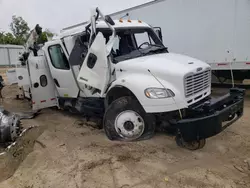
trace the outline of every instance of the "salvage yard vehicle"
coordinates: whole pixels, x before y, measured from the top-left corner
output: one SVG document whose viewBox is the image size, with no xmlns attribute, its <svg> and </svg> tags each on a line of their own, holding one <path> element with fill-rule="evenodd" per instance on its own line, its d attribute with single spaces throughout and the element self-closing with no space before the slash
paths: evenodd
<svg viewBox="0 0 250 188">
<path fill-rule="evenodd" d="M 211 98 L 211 68 L 207 63 L 181 54 L 169 53 L 167 47 L 163 46 L 161 28 L 153 28 L 140 20 L 112 20 L 110 16 L 104 16 L 97 7 L 91 14 L 91 19 L 87 24 L 62 32 L 61 35 L 45 43 L 41 48 L 35 45 L 37 36 L 41 32 L 39 26 L 34 29 L 26 46 L 26 51 L 22 57 L 22 71 L 16 70 L 19 84 L 29 88 L 30 92 L 28 96 L 31 100 L 33 109 L 36 110 L 54 106 L 90 117 L 95 117 L 103 120 L 102 126 L 109 140 L 132 141 L 145 139 L 153 137 L 156 127 L 174 130 L 177 145 L 193 150 L 201 148 L 205 145 L 205 139 L 218 134 L 242 116 L 244 100 L 244 90 L 232 88 L 228 94 L 217 99 Z"/>
</svg>

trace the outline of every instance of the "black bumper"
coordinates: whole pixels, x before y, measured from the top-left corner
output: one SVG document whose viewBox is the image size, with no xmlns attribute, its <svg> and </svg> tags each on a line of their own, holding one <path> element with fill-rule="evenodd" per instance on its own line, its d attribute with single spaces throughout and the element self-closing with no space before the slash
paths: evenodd
<svg viewBox="0 0 250 188">
<path fill-rule="evenodd" d="M 180 134 L 185 141 L 190 141 L 203 139 L 211 137 L 221 132 L 237 120 L 243 115 L 245 89 L 238 89 L 232 88 L 228 94 L 216 99 L 214 98 L 209 98 L 194 106 L 192 106 L 187 110 L 185 118 L 176 122 L 176 125 L 178 130 L 178 134 Z"/>
</svg>

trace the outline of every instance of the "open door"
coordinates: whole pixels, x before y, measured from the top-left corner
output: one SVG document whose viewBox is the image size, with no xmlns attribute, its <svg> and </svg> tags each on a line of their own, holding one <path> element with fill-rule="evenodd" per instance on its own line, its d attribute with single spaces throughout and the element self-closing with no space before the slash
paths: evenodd
<svg viewBox="0 0 250 188">
<path fill-rule="evenodd" d="M 55 40 L 45 44 L 43 48 L 45 52 L 47 58 L 49 69 L 53 78 L 54 83 L 59 96 L 61 97 L 70 98 L 77 98 L 77 97 L 79 93 L 79 89 L 77 85 L 76 79 L 74 78 L 73 69 L 72 71 L 70 64 L 69 66 L 68 55 L 66 49 L 63 44 L 60 40 Z"/>
<path fill-rule="evenodd" d="M 38 56 L 34 57 L 30 57 L 28 61 L 28 65 L 30 70 L 31 88 L 32 104 L 33 110 L 37 110 L 49 107 L 57 106 L 56 89 L 46 61 L 45 56 Z"/>
<path fill-rule="evenodd" d="M 101 98 L 104 94 L 110 79 L 110 73 L 108 61 L 107 56 L 107 51 L 105 42 L 105 38 L 101 32 L 99 32 L 96 37 L 90 48 L 86 57 L 83 63 L 77 79 L 79 83 L 79 84 L 83 89 L 86 85 L 97 89 L 100 93 Z"/>
</svg>

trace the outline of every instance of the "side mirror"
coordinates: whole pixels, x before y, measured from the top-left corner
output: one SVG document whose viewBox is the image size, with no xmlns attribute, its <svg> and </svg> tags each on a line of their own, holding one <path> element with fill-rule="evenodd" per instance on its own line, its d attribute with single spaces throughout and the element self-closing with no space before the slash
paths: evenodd
<svg viewBox="0 0 250 188">
<path fill-rule="evenodd" d="M 42 27 L 38 26 L 40 25 L 38 23 L 35 27 L 35 30 L 38 36 L 42 34 Z"/>
<path fill-rule="evenodd" d="M 154 29 L 157 35 L 160 39 L 163 43 L 163 41 L 162 32 L 160 27 L 154 27 Z"/>
<path fill-rule="evenodd" d="M 115 24 L 112 18 L 108 15 L 105 16 L 105 21 L 109 23 L 109 24 L 113 26 L 114 24 L 115 26 Z"/>
</svg>

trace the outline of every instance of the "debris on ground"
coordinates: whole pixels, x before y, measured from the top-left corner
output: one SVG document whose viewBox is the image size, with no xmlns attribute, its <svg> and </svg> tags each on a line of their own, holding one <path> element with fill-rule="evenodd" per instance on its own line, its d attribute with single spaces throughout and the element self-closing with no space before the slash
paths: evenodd
<svg viewBox="0 0 250 188">
<path fill-rule="evenodd" d="M 176 146 L 173 138 L 161 133 L 157 133 L 152 139 L 138 142 L 113 142 L 107 139 L 103 130 L 95 129 L 87 125 L 82 121 L 82 117 L 69 115 L 59 110 L 51 109 L 44 109 L 40 115 L 35 118 L 27 120 L 22 120 L 24 128 L 34 125 L 44 126 L 44 130 L 36 141 L 31 144 L 27 152 L 23 151 L 26 155 L 25 159 L 17 165 L 13 165 L 15 170 L 9 169 L 14 175 L 7 179 L 5 174 L 5 180 L 0 183 L 0 188 L 9 188 L 40 187 L 46 188 L 53 187 L 63 187 L 74 188 L 78 187 L 91 188 L 95 187 L 106 188 L 110 187 L 125 188 L 151 188 L 155 187 L 160 188 L 191 188 L 200 187 L 207 188 L 212 187 L 219 188 L 223 187 L 228 188 L 250 188 L 250 172 L 248 169 L 248 162 L 250 150 L 250 130 L 248 114 L 250 113 L 250 100 L 246 98 L 244 115 L 241 120 L 237 121 L 227 130 L 209 140 L 206 145 L 202 150 L 194 151 L 189 151 Z M 4 100 L 3 107 L 9 111 L 26 111 L 30 108 L 26 101 L 12 100 L 15 96 L 16 90 L 12 87 L 6 86 L 3 91 L 4 96 L 8 95 L 9 98 Z M 6 169 L 0 169 L 0 173 L 6 171 Z M 3 161 L 0 155 L 0 163 Z"/>
<path fill-rule="evenodd" d="M 0 182 L 7 179 L 11 177 L 19 166 L 25 159 L 29 153 L 33 151 L 33 149 L 36 139 L 41 135 L 45 128 L 44 127 L 36 126 L 31 126 L 23 131 L 16 139 L 15 142 L 14 142 L 5 149 L 4 152 L 0 153 L 0 170 L 1 174 L 0 178 Z"/>
<path fill-rule="evenodd" d="M 0 178 L 0 182 L 7 179 L 12 176 L 21 163 L 26 157 L 33 149 L 34 144 L 36 140 L 42 133 L 44 129 L 43 127 L 39 127 L 31 126 L 27 128 L 22 131 L 23 128 L 20 119 L 30 119 L 34 117 L 38 112 L 30 112 L 12 113 L 8 111 L 3 108 L 0 108 L 0 170 L 1 174 Z"/>
</svg>

